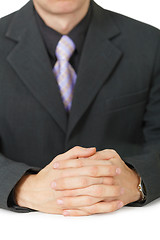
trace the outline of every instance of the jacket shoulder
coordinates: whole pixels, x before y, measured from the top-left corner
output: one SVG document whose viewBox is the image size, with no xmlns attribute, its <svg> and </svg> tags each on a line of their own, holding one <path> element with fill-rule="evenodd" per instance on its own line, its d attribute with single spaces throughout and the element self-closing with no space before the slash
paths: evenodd
<svg viewBox="0 0 160 240">
<path fill-rule="evenodd" d="M 10 40 L 10 39 L 6 37 L 6 35 L 9 25 L 10 25 L 15 14 L 15 13 L 16 12 L 12 13 L 6 16 L 1 18 L 0 21 L 0 53 L 1 59 L 4 58 L 5 58 L 5 56 L 9 53 L 10 49 L 14 46 L 15 42 Z"/>
<path fill-rule="evenodd" d="M 5 33 L 13 18 L 13 17 L 17 11 L 15 12 L 14 12 L 8 15 L 1 18 L 0 19 L 0 36 L 2 37 Z"/>
<path fill-rule="evenodd" d="M 145 38 L 149 39 L 160 38 L 160 30 L 157 28 L 148 24 L 137 20 L 121 14 L 106 10 L 110 15 L 115 23 L 124 34 L 129 34 L 132 36 L 136 35 L 138 38 L 147 39 Z"/>
</svg>

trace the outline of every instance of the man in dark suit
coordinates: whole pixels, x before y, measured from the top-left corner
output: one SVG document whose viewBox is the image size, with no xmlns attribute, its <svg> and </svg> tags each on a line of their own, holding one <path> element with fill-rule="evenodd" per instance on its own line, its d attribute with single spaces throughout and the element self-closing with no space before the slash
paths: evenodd
<svg viewBox="0 0 160 240">
<path fill-rule="evenodd" d="M 73 0 L 57 1 L 34 0 L 29 2 L 20 10 L 5 17 L 0 20 L 0 138 L 1 145 L 0 164 L 0 208 L 21 212 L 25 212 L 37 210 L 42 212 L 75 216 L 109 212 L 114 211 L 128 204 L 132 206 L 144 206 L 160 196 L 160 53 L 160 32 L 155 28 L 118 14 L 103 9 L 91 0 Z"/>
</svg>

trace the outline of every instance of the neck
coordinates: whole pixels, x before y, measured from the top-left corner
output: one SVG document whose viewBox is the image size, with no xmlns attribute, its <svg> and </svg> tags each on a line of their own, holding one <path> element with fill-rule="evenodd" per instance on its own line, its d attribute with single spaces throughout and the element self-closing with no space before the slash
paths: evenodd
<svg viewBox="0 0 160 240">
<path fill-rule="evenodd" d="M 71 13 L 59 14 L 55 14 L 47 12 L 46 12 L 36 4 L 35 3 L 35 8 L 38 13 L 45 23 L 48 26 L 63 35 L 67 35 L 80 21 L 84 18 L 88 11 L 89 7 L 89 1 L 86 1 L 86 4 L 76 11 Z"/>
</svg>

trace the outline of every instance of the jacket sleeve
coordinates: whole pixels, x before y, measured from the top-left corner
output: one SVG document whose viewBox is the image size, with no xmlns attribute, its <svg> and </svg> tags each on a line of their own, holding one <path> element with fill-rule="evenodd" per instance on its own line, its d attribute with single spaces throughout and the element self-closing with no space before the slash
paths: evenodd
<svg viewBox="0 0 160 240">
<path fill-rule="evenodd" d="M 12 160 L 5 157 L 4 155 L 0 154 L 0 208 L 2 208 L 8 210 L 20 212 L 27 212 L 31 211 L 31 209 L 16 207 L 17 206 L 12 206 L 11 201 L 12 196 L 13 198 L 13 192 L 12 192 L 14 188 L 17 183 L 21 178 L 27 171 L 36 172 L 40 171 L 38 170 L 40 169 L 30 166 L 29 166 L 23 163 L 18 163 Z"/>
<path fill-rule="evenodd" d="M 147 198 L 144 204 L 138 203 L 134 203 L 129 205 L 136 206 L 142 206 L 152 201 L 160 196 L 160 40 L 158 45 L 154 64 L 153 68 L 152 79 L 148 101 L 144 115 L 143 122 L 143 127 L 144 145 L 143 145 L 139 155 L 134 156 L 130 157 L 127 157 L 123 160 L 125 161 L 133 166 L 142 178 L 145 185 L 146 190 L 147 194 Z"/>
</svg>

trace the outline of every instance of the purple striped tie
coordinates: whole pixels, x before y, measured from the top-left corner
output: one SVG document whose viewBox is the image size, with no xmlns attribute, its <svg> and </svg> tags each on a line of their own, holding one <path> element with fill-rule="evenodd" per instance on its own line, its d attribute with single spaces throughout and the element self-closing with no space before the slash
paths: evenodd
<svg viewBox="0 0 160 240">
<path fill-rule="evenodd" d="M 75 45 L 74 43 L 68 36 L 64 35 L 60 40 L 57 45 L 55 54 L 56 52 L 57 61 L 53 69 L 53 73 L 55 74 L 59 88 L 61 95 L 66 111 L 70 111 L 72 103 L 73 93 L 74 87 L 76 82 L 77 76 L 73 68 L 69 62 L 69 60 L 75 50 Z"/>
</svg>

